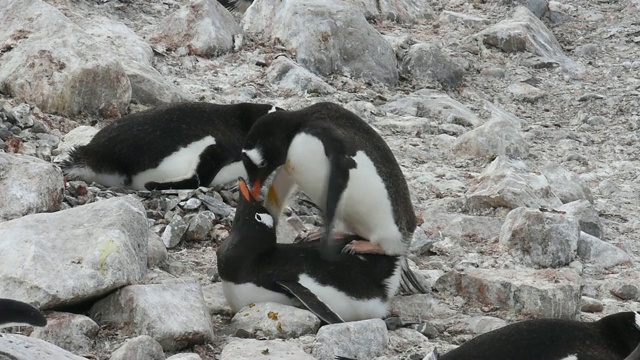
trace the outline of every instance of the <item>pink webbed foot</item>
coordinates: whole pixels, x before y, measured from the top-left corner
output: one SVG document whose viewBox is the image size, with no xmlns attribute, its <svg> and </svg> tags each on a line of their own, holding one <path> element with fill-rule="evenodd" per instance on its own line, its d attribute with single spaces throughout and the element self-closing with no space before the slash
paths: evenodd
<svg viewBox="0 0 640 360">
<path fill-rule="evenodd" d="M 384 254 L 384 252 L 380 245 L 371 243 L 370 241 L 364 240 L 353 240 L 343 248 L 342 252 L 352 254 Z"/>
</svg>

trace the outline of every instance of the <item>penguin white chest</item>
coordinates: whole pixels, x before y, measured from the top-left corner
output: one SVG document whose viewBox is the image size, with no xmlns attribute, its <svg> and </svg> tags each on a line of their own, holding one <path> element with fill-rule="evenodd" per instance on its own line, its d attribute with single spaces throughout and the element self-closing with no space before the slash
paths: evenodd
<svg viewBox="0 0 640 360">
<path fill-rule="evenodd" d="M 324 145 L 317 137 L 304 133 L 300 133 L 294 137 L 289 147 L 288 152 L 287 159 L 284 165 L 284 170 L 288 172 L 298 185 L 318 206 L 324 210 L 325 204 L 327 184 L 330 168 L 330 163 L 328 158 L 325 153 Z"/>
</svg>

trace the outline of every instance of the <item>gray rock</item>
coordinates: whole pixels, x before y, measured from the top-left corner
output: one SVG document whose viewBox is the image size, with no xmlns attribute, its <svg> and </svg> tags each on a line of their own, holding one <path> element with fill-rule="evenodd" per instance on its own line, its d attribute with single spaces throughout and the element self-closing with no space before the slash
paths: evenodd
<svg viewBox="0 0 640 360">
<path fill-rule="evenodd" d="M 146 65 L 151 65 L 154 55 L 151 46 L 142 37 L 137 34 L 130 28 L 120 21 L 115 19 L 94 14 L 87 16 L 72 17 L 72 21 L 79 25 L 82 29 L 105 47 L 109 48 L 124 64 L 136 63 Z"/>
<path fill-rule="evenodd" d="M 457 154 L 474 157 L 480 159 L 486 159 L 493 158 L 497 156 L 504 155 L 514 158 L 527 158 L 529 154 L 529 146 L 523 137 L 520 131 L 520 119 L 490 103 L 486 103 L 487 107 L 492 113 L 491 119 L 484 124 L 458 137 L 453 146 L 452 150 Z"/>
<path fill-rule="evenodd" d="M 518 255 L 523 256 L 525 264 L 543 267 L 558 267 L 567 265 L 572 262 L 576 254 L 580 232 L 578 221 L 566 213 L 542 211 L 523 207 L 519 207 L 509 212 L 502 226 L 499 241 L 501 246 Z"/>
<path fill-rule="evenodd" d="M 529 172 L 524 161 L 511 159 L 506 156 L 498 156 L 490 165 L 485 168 L 478 178 L 476 183 L 471 186 L 466 194 L 467 204 L 472 209 L 481 209 L 489 207 L 504 207 L 512 209 L 521 206 L 535 208 L 545 207 L 554 208 L 561 205 L 560 199 L 553 193 L 547 180 L 543 175 L 539 175 Z"/>
<path fill-rule="evenodd" d="M 517 6 L 511 18 L 502 21 L 482 31 L 478 35 L 486 45 L 494 46 L 506 52 L 521 52 L 528 51 L 542 57 L 551 59 L 561 64 L 566 70 L 575 75 L 579 75 L 585 72 L 584 66 L 575 62 L 569 58 L 563 53 L 562 48 L 551 31 L 526 7 L 522 6 Z"/>
<path fill-rule="evenodd" d="M 111 354 L 110 360 L 165 360 L 165 355 L 162 346 L 150 336 L 146 335 L 141 335 L 127 340 Z"/>
<path fill-rule="evenodd" d="M 567 318 L 574 319 L 578 316 L 580 309 L 580 277 L 574 270 L 565 268 L 536 270 L 532 269 L 513 270 L 509 269 L 481 269 L 467 268 L 464 272 L 452 271 L 441 277 L 436 283 L 435 287 L 438 291 L 463 297 L 468 304 L 510 311 L 520 314 L 538 317 Z"/>
<path fill-rule="evenodd" d="M 167 248 L 173 248 L 179 244 L 183 236 L 187 230 L 187 224 L 181 216 L 176 214 L 172 219 L 165 229 L 161 237 L 163 242 Z"/>
<path fill-rule="evenodd" d="M 207 285 L 202 288 L 203 297 L 210 314 L 213 315 L 232 315 L 233 312 L 228 304 L 224 295 L 221 282 L 211 284 Z"/>
<path fill-rule="evenodd" d="M 589 189 L 576 174 L 568 170 L 561 165 L 557 164 L 549 164 L 540 169 L 543 174 L 548 180 L 552 190 L 564 204 L 579 200 L 587 200 L 593 204 L 593 198 Z"/>
<path fill-rule="evenodd" d="M 32 360 L 36 359 L 57 360 L 87 360 L 87 358 L 77 356 L 72 353 L 58 347 L 43 340 L 38 339 L 16 334 L 3 334 L 0 337 L 0 349 L 2 349 L 2 355 L 4 359 L 17 360 Z"/>
<path fill-rule="evenodd" d="M 253 4 L 246 12 L 242 21 L 244 30 L 273 40 L 277 39 L 288 49 L 296 54 L 296 61 L 306 68 L 321 75 L 327 75 L 336 73 L 392 85 L 398 82 L 397 64 L 395 54 L 389 43 L 366 21 L 365 17 L 350 4 L 335 0 L 264 0 Z"/>
<path fill-rule="evenodd" d="M 590 44 L 587 44 L 576 46 L 573 53 L 581 57 L 591 57 L 595 55 L 600 49 L 598 45 L 593 43 L 588 43 Z"/>
<path fill-rule="evenodd" d="M 441 209 L 433 208 L 429 208 L 420 215 L 426 221 L 420 226 L 425 231 L 427 236 L 433 237 L 435 241 L 441 240 L 447 237 L 457 241 L 482 242 L 487 242 L 499 236 L 503 220 L 499 218 L 487 216 L 476 216 L 459 214 L 445 213 Z"/>
<path fill-rule="evenodd" d="M 416 0 L 348 0 L 348 2 L 353 3 L 363 14 L 368 20 L 373 21 L 382 19 L 402 23 L 420 23 L 426 20 L 434 18 L 434 12 L 427 2 Z"/>
<path fill-rule="evenodd" d="M 520 4 L 524 6 L 530 10 L 536 17 L 541 18 L 546 12 L 549 8 L 549 0 L 503 0 L 504 3 Z"/>
<path fill-rule="evenodd" d="M 21 1 L 14 0 L 3 3 L 1 9 L 3 30 L 0 34 L 0 44 L 11 40 L 13 36 L 21 39 L 11 51 L 4 54 L 0 68 L 0 87 L 6 93 L 14 97 L 24 99 L 35 104 L 44 112 L 73 116 L 83 112 L 99 114 L 105 117 L 117 117 L 124 113 L 130 101 L 131 95 L 131 87 L 123 66 L 109 50 L 95 45 L 95 39 L 83 31 L 54 7 L 41 0 L 29 0 Z M 24 33 L 25 27 L 31 31 Z M 21 31 L 27 36 L 22 38 Z"/>
<path fill-rule="evenodd" d="M 496 330 L 507 325 L 506 321 L 502 319 L 490 316 L 474 316 L 469 318 L 465 321 L 468 328 L 472 333 L 477 334 L 481 334 L 495 330 Z"/>
<path fill-rule="evenodd" d="M 86 316 L 70 313 L 52 312 L 47 315 L 47 326 L 40 328 L 35 328 L 30 336 L 46 341 L 66 350 L 76 354 L 89 354 L 94 347 L 94 342 L 99 330 L 99 326 L 93 320 Z"/>
<path fill-rule="evenodd" d="M 4 235 L 0 245 L 0 253 L 5 254 L 7 261 L 0 262 L 0 294 L 11 294 L 13 298 L 27 302 L 41 308 L 75 304 L 100 296 L 120 287 L 143 280 L 146 270 L 148 225 L 142 204 L 131 196 L 122 196 L 50 214 L 30 215 L 0 224 L 0 233 Z"/>
<path fill-rule="evenodd" d="M 96 128 L 89 126 L 79 126 L 70 131 L 66 134 L 64 136 L 61 143 L 58 146 L 52 153 L 54 155 L 58 155 L 52 160 L 56 163 L 62 162 L 64 160 L 68 159 L 68 155 L 69 151 L 75 147 L 85 145 L 90 142 L 95 135 L 98 131 Z"/>
<path fill-rule="evenodd" d="M 168 254 L 167 249 L 162 240 L 156 233 L 150 230 L 148 233 L 147 260 L 147 267 L 151 268 L 163 266 L 167 262 L 168 258 Z"/>
<path fill-rule="evenodd" d="M 258 338 L 282 338 L 286 339 L 299 337 L 303 335 L 311 334 L 315 334 L 320 327 L 321 321 L 314 314 L 307 310 L 277 303 L 265 302 L 260 303 L 251 304 L 238 311 L 232 319 L 228 329 L 231 335 L 235 334 L 240 331 L 245 334 L 249 333 Z"/>
<path fill-rule="evenodd" d="M 420 90 L 413 93 L 408 96 L 404 95 L 397 96 L 393 101 L 381 106 L 381 110 L 398 115 L 408 115 L 436 120 L 442 123 L 451 123 L 461 125 L 467 127 L 476 127 L 481 123 L 477 116 L 464 105 L 445 94 L 440 93 L 428 90 Z"/>
<path fill-rule="evenodd" d="M 433 243 L 437 240 L 430 239 L 422 228 L 417 228 L 413 235 L 413 238 L 410 247 L 410 252 L 417 255 L 422 255 L 426 253 L 431 250 Z"/>
<path fill-rule="evenodd" d="M 622 300 L 633 300 L 637 299 L 640 292 L 636 285 L 628 284 L 624 284 L 611 289 L 610 292 L 611 294 Z"/>
<path fill-rule="evenodd" d="M 63 199 L 63 175 L 59 169 L 47 162 L 29 156 L 0 152 L 0 205 L 0 222 L 17 218 L 28 214 L 57 211 L 60 207 Z"/>
<path fill-rule="evenodd" d="M 529 84 L 522 82 L 518 82 L 520 83 L 515 83 L 508 86 L 507 90 L 516 100 L 531 103 L 535 103 L 540 99 L 546 96 L 546 92 L 536 87 Z"/>
<path fill-rule="evenodd" d="M 31 113 L 31 108 L 29 104 L 23 103 L 13 108 L 7 109 L 3 109 L 3 112 L 6 114 L 7 120 L 10 123 L 17 126 L 22 129 L 34 127 L 35 121 Z"/>
<path fill-rule="evenodd" d="M 128 333 L 138 335 L 147 334 L 160 343 L 165 351 L 174 350 L 194 344 L 201 344 L 212 340 L 213 334 L 211 320 L 201 292 L 200 287 L 197 283 L 185 282 L 173 282 L 169 283 L 144 285 L 130 285 L 119 290 L 94 304 L 90 311 L 91 317 L 97 320 L 99 324 L 116 323 L 125 325 Z"/>
<path fill-rule="evenodd" d="M 456 312 L 445 304 L 436 299 L 430 294 L 413 294 L 415 295 L 401 296 L 397 296 L 392 299 L 391 308 L 391 313 L 399 315 L 404 319 L 415 321 L 431 320 L 443 317 L 448 317 L 453 316 Z"/>
<path fill-rule="evenodd" d="M 462 24 L 466 26 L 476 27 L 489 24 L 491 22 L 487 19 L 482 17 L 451 11 L 445 10 L 441 12 L 439 19 L 442 22 L 457 22 Z"/>
<path fill-rule="evenodd" d="M 196 195 L 203 203 L 207 208 L 217 216 L 223 218 L 227 217 L 234 212 L 233 208 L 219 199 L 203 194 Z"/>
<path fill-rule="evenodd" d="M 191 198 L 182 204 L 181 205 L 184 210 L 196 210 L 202 205 L 202 201 L 196 198 Z"/>
<path fill-rule="evenodd" d="M 213 222 L 216 217 L 214 213 L 210 211 L 203 211 L 199 212 L 195 215 L 189 220 L 188 227 L 183 237 L 187 241 L 201 241 L 208 240 L 211 236 L 210 234 L 213 228 Z"/>
<path fill-rule="evenodd" d="M 590 202 L 586 200 L 579 200 L 564 204 L 556 209 L 563 211 L 579 220 L 580 230 L 598 238 L 603 238 L 603 225 L 598 213 Z"/>
<path fill-rule="evenodd" d="M 594 313 L 597 312 L 602 312 L 604 309 L 602 302 L 596 299 L 589 297 L 585 296 L 581 296 L 581 311 L 584 312 Z"/>
<path fill-rule="evenodd" d="M 413 46 L 409 49 L 402 62 L 402 69 L 405 76 L 411 79 L 433 81 L 438 82 L 445 90 L 456 89 L 462 82 L 464 74 L 464 68 L 453 59 L 438 45 L 427 43 L 420 43 Z"/>
<path fill-rule="evenodd" d="M 312 360 L 316 358 L 308 354 L 298 345 L 290 341 L 278 340 L 237 339 L 231 341 L 224 347 L 220 356 L 220 360 Z"/>
<path fill-rule="evenodd" d="M 371 359 L 381 355 L 386 351 L 389 340 L 389 335 L 384 321 L 380 319 L 371 319 L 369 320 L 326 325 L 320 328 L 316 336 L 316 340 L 312 352 L 313 356 L 321 360 L 333 360 L 335 356 L 356 357 L 360 358 Z"/>
<path fill-rule="evenodd" d="M 179 54 L 186 54 L 202 56 L 218 56 L 230 52 L 234 47 L 235 38 L 241 34 L 241 29 L 233 17 L 219 2 L 212 0 L 197 0 L 181 7 L 178 11 L 170 15 L 155 28 L 149 38 L 150 43 L 164 47 Z"/>
<path fill-rule="evenodd" d="M 181 354 L 176 354 L 166 359 L 167 360 L 202 360 L 202 359 L 198 354 L 194 353 L 179 353 Z"/>
<path fill-rule="evenodd" d="M 266 74 L 268 82 L 274 84 L 278 84 L 280 88 L 290 91 L 296 94 L 331 94 L 337 91 L 322 79 L 308 70 L 300 66 L 290 59 L 284 56 L 278 56 L 271 64 Z"/>
<path fill-rule="evenodd" d="M 124 64 L 124 68 L 130 81 L 132 90 L 131 101 L 135 103 L 156 106 L 168 103 L 193 100 L 193 96 L 183 89 L 166 78 L 150 65 L 144 65 L 139 63 L 131 62 Z"/>
<path fill-rule="evenodd" d="M 632 263 L 632 257 L 623 250 L 598 238 L 581 231 L 578 243 L 577 253 L 583 260 L 592 264 L 601 269 L 607 269 L 622 264 L 628 264 Z"/>
</svg>

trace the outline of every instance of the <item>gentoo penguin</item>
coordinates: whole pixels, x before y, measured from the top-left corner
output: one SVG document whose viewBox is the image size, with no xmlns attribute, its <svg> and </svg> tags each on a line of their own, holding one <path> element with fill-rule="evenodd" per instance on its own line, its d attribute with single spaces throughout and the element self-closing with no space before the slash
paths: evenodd
<svg viewBox="0 0 640 360">
<path fill-rule="evenodd" d="M 443 355 L 438 355 L 436 350 L 426 356 L 424 360 L 545 360 L 549 359 L 566 360 L 625 360 L 638 359 L 640 354 L 640 312 L 621 312 L 604 317 L 596 322 L 585 322 L 557 319 L 540 319 L 518 322 L 478 336 L 455 349 Z"/>
<path fill-rule="evenodd" d="M 47 324 L 47 321 L 44 315 L 36 308 L 26 303 L 10 299 L 0 299 L 0 328 L 14 326 L 22 325 L 43 326 Z"/>
<path fill-rule="evenodd" d="M 260 201 L 253 196 L 244 180 L 240 179 L 238 184 L 241 194 L 230 234 L 217 251 L 217 265 L 222 282 L 224 295 L 232 310 L 236 312 L 248 304 L 269 301 L 295 306 L 295 298 L 326 323 L 334 323 L 384 317 L 388 312 L 390 300 L 400 286 L 401 258 L 396 256 L 340 254 L 335 261 L 326 262 L 318 250 L 320 244 L 316 241 L 287 244 L 277 243 L 274 219 Z M 345 244 L 352 239 L 338 240 Z"/>
<path fill-rule="evenodd" d="M 324 102 L 296 111 L 285 111 L 268 114 L 257 121 L 249 132 L 243 150 L 243 161 L 254 196 L 259 194 L 264 181 L 274 170 L 278 169 L 267 193 L 266 206 L 277 220 L 284 205 L 296 185 L 305 193 L 323 210 L 325 217 L 325 229 L 322 239 L 323 251 L 331 253 L 329 239 L 335 220 L 344 232 L 359 235 L 363 240 L 354 240 L 342 249 L 354 253 L 371 254 L 406 255 L 417 223 L 406 181 L 393 153 L 379 134 L 358 116 L 336 104 Z M 409 269 L 404 259 L 403 284 L 408 282 L 420 292 L 425 292 Z"/>
<path fill-rule="evenodd" d="M 100 130 L 87 145 L 77 147 L 70 152 L 70 158 L 61 165 L 66 176 L 109 186 L 124 187 L 136 190 L 157 190 L 173 188 L 183 189 L 222 184 L 232 181 L 246 173 L 241 161 L 241 148 L 246 135 L 251 127 L 258 118 L 277 109 L 272 105 L 243 103 L 232 105 L 221 105 L 199 102 L 187 102 L 174 104 L 129 115 L 117 120 Z"/>
</svg>

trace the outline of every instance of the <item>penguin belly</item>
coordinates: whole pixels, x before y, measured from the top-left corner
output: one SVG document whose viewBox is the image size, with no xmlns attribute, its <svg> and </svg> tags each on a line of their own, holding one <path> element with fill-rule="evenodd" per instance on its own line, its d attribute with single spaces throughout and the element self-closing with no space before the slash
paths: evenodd
<svg viewBox="0 0 640 360">
<path fill-rule="evenodd" d="M 199 140 L 180 148 L 167 157 L 163 159 L 157 167 L 146 170 L 136 174 L 131 177 L 131 188 L 137 190 L 145 190 L 145 184 L 149 182 L 156 182 L 160 183 L 175 182 L 192 177 L 195 173 L 200 160 L 200 155 L 208 146 L 215 145 L 217 141 L 210 135 Z"/>
<path fill-rule="evenodd" d="M 336 219 L 344 225 L 349 231 L 359 235 L 375 244 L 379 244 L 387 255 L 400 255 L 406 253 L 407 245 L 402 242 L 403 237 L 394 220 L 393 209 L 384 183 L 378 174 L 374 164 L 363 151 L 358 151 L 354 157 L 357 167 L 350 170 L 348 183 L 341 196 L 336 209 Z M 295 136 L 290 145 L 284 168 L 291 176 L 302 190 L 324 211 L 326 211 L 326 194 L 330 173 L 330 159 L 326 156 L 323 144 L 317 137 L 302 133 Z"/>
<path fill-rule="evenodd" d="M 240 177 L 247 178 L 247 173 L 242 161 L 237 161 L 229 164 L 220 169 L 212 181 L 209 185 L 209 187 L 213 187 L 218 185 L 222 185 L 228 183 L 232 181 L 236 181 Z"/>
<path fill-rule="evenodd" d="M 222 281 L 223 293 L 227 302 L 234 313 L 237 312 L 244 307 L 252 303 L 263 302 L 273 302 L 292 306 L 296 305 L 296 301 L 282 293 L 269 290 L 251 283 L 246 283 L 238 284 L 226 281 Z"/>
</svg>

